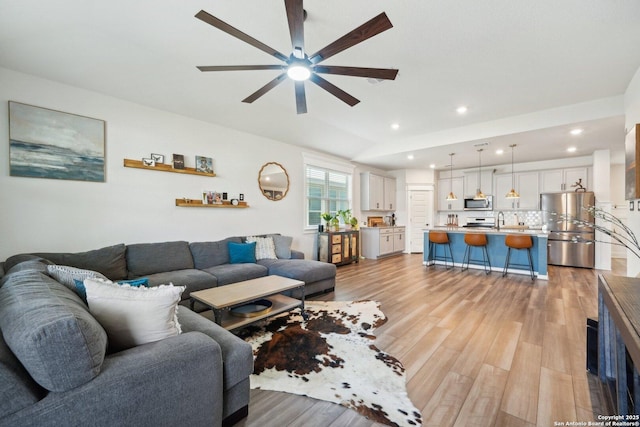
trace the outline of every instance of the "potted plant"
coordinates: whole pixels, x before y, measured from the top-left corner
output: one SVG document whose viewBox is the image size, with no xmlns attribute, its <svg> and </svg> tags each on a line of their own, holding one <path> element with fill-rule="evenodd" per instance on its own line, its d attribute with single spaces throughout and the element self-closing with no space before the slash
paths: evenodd
<svg viewBox="0 0 640 427">
<path fill-rule="evenodd" d="M 334 218 L 330 213 L 326 212 L 320 215 L 325 222 L 326 224 L 327 231 L 329 231 L 330 223 L 333 218 Z"/>
<path fill-rule="evenodd" d="M 358 224 L 358 219 L 355 217 L 351 217 L 350 222 L 350 224 L 353 230 L 357 230 L 359 229 Z"/>
<path fill-rule="evenodd" d="M 330 222 L 330 225 L 334 232 L 335 231 L 339 231 L 339 220 L 337 216 L 333 216 Z"/>
<path fill-rule="evenodd" d="M 350 208 L 345 210 L 338 210 L 338 211 L 336 216 L 341 218 L 343 223 L 346 227 L 350 228 L 351 224 L 350 222 L 351 216 L 351 212 Z"/>
</svg>

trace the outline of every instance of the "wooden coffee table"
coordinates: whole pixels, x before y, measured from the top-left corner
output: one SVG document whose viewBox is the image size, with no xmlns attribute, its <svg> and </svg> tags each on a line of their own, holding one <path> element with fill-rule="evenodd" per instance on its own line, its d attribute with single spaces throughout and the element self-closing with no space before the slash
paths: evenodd
<svg viewBox="0 0 640 427">
<path fill-rule="evenodd" d="M 193 310 L 195 301 L 199 301 L 212 309 L 214 316 L 214 321 L 226 329 L 230 330 L 238 328 L 274 315 L 300 307 L 304 318 L 304 282 L 276 275 L 262 277 L 190 293 L 190 306 Z M 238 317 L 230 314 L 230 310 L 236 307 L 247 304 L 265 298 L 273 303 L 270 311 L 251 317 Z M 302 296 L 300 300 L 286 296 L 280 293 L 297 288 L 302 289 Z"/>
</svg>

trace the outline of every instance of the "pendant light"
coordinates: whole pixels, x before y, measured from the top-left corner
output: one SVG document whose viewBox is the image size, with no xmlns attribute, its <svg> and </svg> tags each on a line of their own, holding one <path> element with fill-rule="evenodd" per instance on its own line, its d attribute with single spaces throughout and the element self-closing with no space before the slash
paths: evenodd
<svg viewBox="0 0 640 427">
<path fill-rule="evenodd" d="M 456 195 L 452 192 L 452 159 L 455 154 L 456 153 L 450 153 L 450 192 L 447 197 L 446 200 L 450 201 L 457 200 L 457 199 Z"/>
<path fill-rule="evenodd" d="M 478 149 L 479 156 L 479 160 L 478 181 L 478 186 L 476 194 L 474 197 L 474 200 L 486 200 L 486 195 L 482 192 L 481 187 L 481 154 L 483 150 L 484 149 Z"/>
<path fill-rule="evenodd" d="M 515 199 L 520 197 L 518 193 L 516 192 L 515 188 L 514 167 L 514 157 L 513 159 L 514 148 L 517 144 L 514 144 L 510 145 L 512 153 L 511 166 L 512 183 L 512 187 L 510 191 L 507 193 L 505 197 L 509 199 Z"/>
</svg>

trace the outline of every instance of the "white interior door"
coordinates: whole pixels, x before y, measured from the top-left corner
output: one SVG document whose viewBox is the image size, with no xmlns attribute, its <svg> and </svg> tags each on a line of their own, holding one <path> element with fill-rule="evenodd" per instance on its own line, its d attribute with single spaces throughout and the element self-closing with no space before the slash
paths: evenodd
<svg viewBox="0 0 640 427">
<path fill-rule="evenodd" d="M 408 195 L 409 197 L 409 226 L 407 232 L 410 240 L 409 245 L 411 253 L 422 253 L 424 241 L 424 229 L 431 226 L 433 221 L 433 190 L 410 190 Z"/>
</svg>

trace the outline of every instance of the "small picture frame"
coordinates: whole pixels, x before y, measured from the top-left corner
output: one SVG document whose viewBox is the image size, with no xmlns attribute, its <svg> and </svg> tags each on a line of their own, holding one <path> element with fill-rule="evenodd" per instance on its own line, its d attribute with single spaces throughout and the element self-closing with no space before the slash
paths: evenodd
<svg viewBox="0 0 640 427">
<path fill-rule="evenodd" d="M 151 153 L 150 157 L 153 159 L 156 164 L 163 164 L 165 156 L 161 154 Z"/>
<path fill-rule="evenodd" d="M 156 163 L 156 161 L 152 158 L 142 158 L 142 159 L 143 166 L 150 167 L 155 167 Z"/>
<path fill-rule="evenodd" d="M 212 158 L 203 156 L 198 156 L 197 154 L 196 159 L 196 170 L 197 172 L 208 173 L 213 173 Z"/>
<path fill-rule="evenodd" d="M 212 205 L 219 204 L 223 204 L 222 199 L 221 193 L 215 192 L 217 191 L 205 190 L 207 191 L 203 191 L 203 198 L 202 200 L 203 204 Z"/>
<path fill-rule="evenodd" d="M 634 202 L 633 200 L 629 202 L 629 211 L 634 211 L 635 201 Z M 640 200 L 639 202 L 639 209 L 640 207 Z"/>
<path fill-rule="evenodd" d="M 173 154 L 173 168 L 176 169 L 183 169 L 185 168 L 184 159 L 184 155 L 180 154 Z"/>
<path fill-rule="evenodd" d="M 239 201 L 244 201 L 244 195 L 245 194 L 241 193 L 239 195 Z"/>
<path fill-rule="evenodd" d="M 223 192 L 222 195 L 222 200 L 224 201 L 228 200 L 228 194 L 227 192 Z"/>
</svg>

